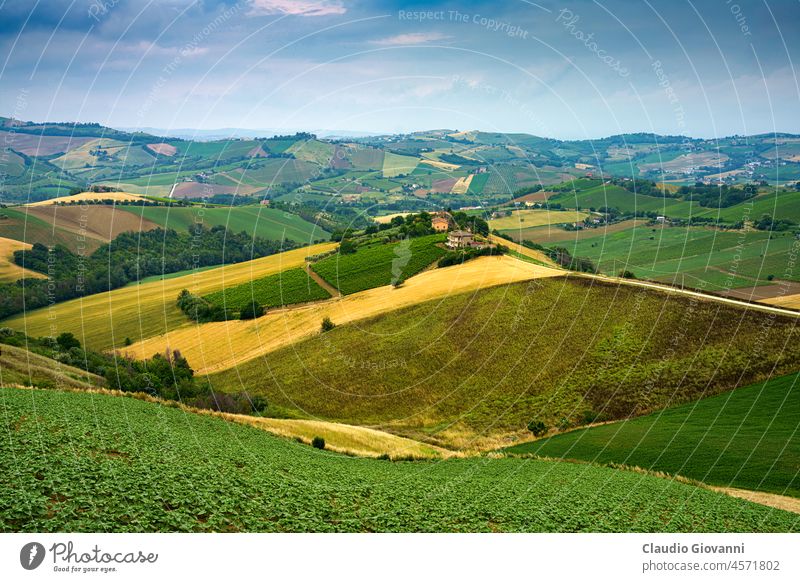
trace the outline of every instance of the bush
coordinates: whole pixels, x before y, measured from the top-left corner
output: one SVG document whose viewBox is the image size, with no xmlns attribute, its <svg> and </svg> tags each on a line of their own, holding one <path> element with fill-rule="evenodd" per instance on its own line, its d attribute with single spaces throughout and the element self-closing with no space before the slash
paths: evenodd
<svg viewBox="0 0 800 582">
<path fill-rule="evenodd" d="M 533 420 L 527 424 L 527 428 L 533 435 L 537 437 L 542 435 L 547 432 L 547 427 L 543 421 L 537 420 Z"/>
<path fill-rule="evenodd" d="M 326 316 L 322 321 L 321 326 L 321 330 L 323 333 L 331 330 L 335 328 L 335 324 L 332 322 L 330 318 Z"/>
<path fill-rule="evenodd" d="M 264 310 L 263 306 L 256 302 L 250 302 L 243 307 L 240 311 L 240 319 L 243 320 L 255 319 L 264 315 Z"/>
<path fill-rule="evenodd" d="M 619 273 L 619 277 L 629 279 L 635 279 L 636 277 L 634 273 L 628 270 L 621 270 Z"/>
<path fill-rule="evenodd" d="M 326 445 L 324 438 L 323 438 L 319 436 L 315 436 L 312 441 L 312 445 L 314 448 L 321 449 L 319 450 L 325 449 Z"/>
</svg>

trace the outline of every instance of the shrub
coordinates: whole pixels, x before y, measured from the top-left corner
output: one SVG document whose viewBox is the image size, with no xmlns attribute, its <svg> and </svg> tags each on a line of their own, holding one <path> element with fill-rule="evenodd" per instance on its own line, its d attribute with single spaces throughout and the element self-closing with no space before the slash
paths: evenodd
<svg viewBox="0 0 800 582">
<path fill-rule="evenodd" d="M 314 448 L 321 449 L 319 450 L 325 449 L 326 445 L 324 438 L 323 438 L 319 436 L 315 436 L 312 441 L 312 445 Z"/>
<path fill-rule="evenodd" d="M 240 311 L 240 319 L 243 320 L 255 319 L 264 315 L 264 310 L 263 306 L 258 303 L 254 301 L 245 305 Z"/>
<path fill-rule="evenodd" d="M 621 270 L 619 273 L 619 277 L 629 279 L 635 279 L 636 277 L 634 273 L 628 270 Z"/>
<path fill-rule="evenodd" d="M 326 317 L 323 318 L 321 325 L 321 330 L 323 333 L 331 330 L 335 328 L 335 324 L 332 322 L 330 318 L 326 316 Z"/>
<path fill-rule="evenodd" d="M 542 435 L 547 432 L 547 427 L 543 421 L 537 420 L 533 420 L 528 423 L 527 428 L 533 435 L 537 437 Z"/>
</svg>

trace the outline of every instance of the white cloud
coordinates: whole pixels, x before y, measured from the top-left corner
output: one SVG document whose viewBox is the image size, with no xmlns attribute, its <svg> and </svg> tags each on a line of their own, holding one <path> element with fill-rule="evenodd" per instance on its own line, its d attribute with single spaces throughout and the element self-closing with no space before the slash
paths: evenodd
<svg viewBox="0 0 800 582">
<path fill-rule="evenodd" d="M 394 46 L 415 45 L 447 39 L 450 37 L 441 33 L 433 32 L 429 33 L 419 32 L 417 33 L 407 33 L 380 39 L 372 41 L 373 44 L 384 46 Z"/>
<path fill-rule="evenodd" d="M 346 10 L 341 0 L 251 0 L 250 15 L 280 14 L 306 16 L 323 16 L 344 14 Z"/>
</svg>

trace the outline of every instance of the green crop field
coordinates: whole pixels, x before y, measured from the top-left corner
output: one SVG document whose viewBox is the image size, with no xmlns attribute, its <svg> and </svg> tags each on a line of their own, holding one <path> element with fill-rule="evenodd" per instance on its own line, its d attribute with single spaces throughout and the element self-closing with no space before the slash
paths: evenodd
<svg viewBox="0 0 800 582">
<path fill-rule="evenodd" d="M 712 291 L 767 283 L 770 275 L 779 279 L 800 280 L 800 273 L 790 268 L 796 240 L 791 232 L 771 233 L 757 230 L 739 231 L 724 231 L 701 227 L 655 227 L 640 225 L 605 234 L 602 228 L 596 229 L 597 235 L 592 237 L 589 230 L 572 240 L 555 243 L 568 249 L 573 255 L 592 259 L 602 272 L 615 274 L 622 269 L 630 270 L 638 277 L 679 284 L 684 280 L 686 286 Z"/>
<path fill-rule="evenodd" d="M 735 390 L 731 392 L 626 421 L 576 431 L 512 447 L 508 452 L 525 453 L 549 457 L 580 459 L 603 463 L 613 462 L 681 475 L 715 485 L 748 489 L 800 497 L 800 432 L 797 427 L 800 416 L 800 390 L 799 375 L 793 374 Z"/>
<path fill-rule="evenodd" d="M 196 224 L 202 224 L 208 228 L 213 226 L 222 225 L 235 232 L 245 231 L 248 235 L 276 240 L 287 239 L 302 243 L 308 243 L 321 240 L 328 240 L 329 233 L 295 215 L 278 210 L 256 206 L 228 207 L 204 207 L 200 206 L 182 207 L 140 207 L 130 206 L 125 209 L 163 226 L 177 230 L 183 231 Z"/>
<path fill-rule="evenodd" d="M 208 377 L 216 390 L 235 392 L 244 388 L 282 406 L 300 409 L 319 418 L 354 424 L 385 425 L 398 434 L 446 446 L 469 447 L 484 439 L 511 439 L 527 435 L 526 425 L 536 418 L 551 426 L 575 427 L 599 418 L 620 419 L 721 392 L 765 378 L 771 374 L 794 372 L 800 365 L 800 333 L 795 320 L 636 287 L 607 284 L 589 280 L 555 278 L 496 287 L 424 303 L 336 329 L 269 354 L 269 374 L 262 360 L 256 359 Z"/>
<path fill-rule="evenodd" d="M 398 462 L 353 458 L 312 448 L 292 440 L 277 438 L 257 429 L 130 398 L 98 394 L 0 388 L 0 410 L 5 438 L 0 456 L 0 531 L 51 532 L 109 531 L 113 532 L 202 531 L 328 532 L 431 531 L 453 532 L 528 531 L 714 531 L 796 531 L 800 525 L 798 516 L 670 480 L 607 468 L 523 459 L 458 459 L 435 462 Z"/>
<path fill-rule="evenodd" d="M 445 241 L 445 236 L 437 234 L 389 244 L 378 244 L 366 247 L 360 247 L 356 253 L 347 255 L 335 254 L 312 265 L 313 270 L 329 283 L 345 295 L 372 288 L 390 284 L 393 280 L 406 279 L 421 271 L 442 256 L 446 252 L 436 244 Z"/>
<path fill-rule="evenodd" d="M 219 291 L 205 296 L 208 301 L 226 308 L 238 309 L 253 302 L 268 308 L 320 300 L 330 298 L 329 294 L 310 277 L 303 268 L 295 268 Z"/>
<path fill-rule="evenodd" d="M 416 157 L 399 155 L 386 151 L 383 162 L 383 176 L 386 178 L 391 178 L 402 175 L 410 174 L 417 166 L 420 160 Z"/>
</svg>

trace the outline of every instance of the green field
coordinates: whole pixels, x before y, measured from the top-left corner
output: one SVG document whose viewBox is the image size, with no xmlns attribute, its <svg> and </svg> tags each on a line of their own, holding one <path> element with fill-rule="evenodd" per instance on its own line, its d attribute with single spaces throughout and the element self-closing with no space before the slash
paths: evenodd
<svg viewBox="0 0 800 582">
<path fill-rule="evenodd" d="M 596 229 L 597 235 L 591 236 L 591 231 L 583 231 L 580 238 L 554 244 L 567 248 L 574 256 L 590 258 L 602 272 L 615 274 L 623 269 L 633 272 L 637 277 L 678 284 L 710 291 L 767 284 L 769 275 L 779 279 L 800 280 L 800 272 L 791 268 L 793 250 L 796 240 L 790 232 L 771 233 L 757 230 L 739 231 L 725 231 L 702 227 L 654 226 L 640 225 L 620 231 L 605 234 L 602 228 Z"/>
<path fill-rule="evenodd" d="M 253 302 L 268 308 L 327 299 L 331 296 L 309 276 L 303 268 L 296 268 L 232 287 L 204 296 L 207 301 L 225 308 L 238 309 Z"/>
<path fill-rule="evenodd" d="M 420 160 L 416 157 L 399 155 L 390 152 L 386 152 L 384 158 L 382 171 L 384 178 L 392 178 L 401 175 L 410 174 L 417 166 Z"/>
<path fill-rule="evenodd" d="M 445 236 L 436 234 L 389 244 L 377 244 L 359 248 L 356 253 L 347 255 L 335 254 L 312 265 L 313 270 L 329 283 L 345 295 L 388 284 L 397 279 L 407 279 L 430 265 L 446 252 L 436 244 L 445 241 Z"/>
<path fill-rule="evenodd" d="M 538 418 L 550 426 L 574 427 L 599 419 L 622 419 L 725 391 L 779 373 L 790 373 L 800 368 L 800 333 L 795 320 L 636 287 L 615 285 L 586 280 L 556 278 L 500 286 L 420 304 L 336 329 L 269 354 L 269 372 L 260 358 L 208 377 L 215 389 L 234 393 L 244 388 L 282 406 L 299 409 L 318 418 L 354 424 L 386 426 L 398 434 L 446 446 L 470 448 L 476 441 L 524 438 L 528 422 Z"/>
<path fill-rule="evenodd" d="M 0 531 L 49 532 L 108 531 L 112 532 L 199 531 L 329 532 L 438 531 L 444 532 L 539 531 L 714 531 L 796 531 L 800 526 L 798 516 L 666 479 L 607 468 L 522 459 L 460 459 L 435 462 L 399 462 L 354 458 L 322 451 L 248 427 L 135 399 L 97 394 L 1 388 L 0 403 L 4 442 L 0 455 Z"/>
<path fill-rule="evenodd" d="M 619 463 L 688 477 L 719 486 L 734 487 L 800 497 L 800 432 L 797 427 L 800 416 L 800 389 L 799 376 L 795 374 L 778 378 L 631 420 L 576 431 L 512 447 L 509 452 L 531 454 L 555 458 L 571 458 L 603 463 Z"/>
<path fill-rule="evenodd" d="M 221 225 L 235 232 L 247 232 L 248 235 L 277 240 L 287 239 L 302 243 L 310 243 L 314 241 L 328 240 L 329 233 L 295 215 L 278 210 L 256 206 L 230 207 L 205 207 L 201 206 L 179 207 L 164 207 L 152 206 L 140 207 L 130 206 L 125 209 L 163 226 L 177 230 L 184 231 L 195 224 L 202 224 L 208 228 Z"/>
</svg>

